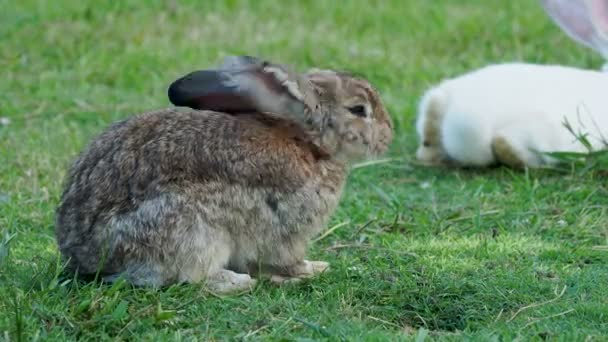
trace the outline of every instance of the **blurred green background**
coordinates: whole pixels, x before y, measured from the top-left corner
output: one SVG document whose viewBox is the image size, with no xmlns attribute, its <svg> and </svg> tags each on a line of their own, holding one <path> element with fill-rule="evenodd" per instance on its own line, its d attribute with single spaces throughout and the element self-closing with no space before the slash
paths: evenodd
<svg viewBox="0 0 608 342">
<path fill-rule="evenodd" d="M 0 339 L 20 340 L 184 340 L 242 338 L 279 340 L 425 340 L 603 340 L 608 332 L 608 303 L 604 287 L 608 282 L 608 220 L 606 174 L 599 170 L 517 172 L 508 169 L 474 170 L 429 169 L 415 164 L 413 156 L 417 143 L 413 128 L 417 101 L 425 89 L 441 80 L 490 63 L 517 60 L 598 68 L 602 62 L 599 56 L 569 40 L 542 12 L 539 2 L 530 0 L 479 0 L 205 1 L 152 1 L 0 0 L 0 116 L 11 122 L 0 129 Z M 238 54 L 257 55 L 301 68 L 316 67 L 349 70 L 365 76 L 379 89 L 395 122 L 396 138 L 389 154 L 392 162 L 354 170 L 343 201 L 331 224 L 347 223 L 311 247 L 311 257 L 333 262 L 331 272 L 302 284 L 279 289 L 264 281 L 250 294 L 218 299 L 194 285 L 159 290 L 135 289 L 125 285 L 77 284 L 61 277 L 53 233 L 54 213 L 67 167 L 89 140 L 112 122 L 141 112 L 170 106 L 165 92 L 169 82 L 190 71 L 216 65 L 224 56 Z"/>
</svg>

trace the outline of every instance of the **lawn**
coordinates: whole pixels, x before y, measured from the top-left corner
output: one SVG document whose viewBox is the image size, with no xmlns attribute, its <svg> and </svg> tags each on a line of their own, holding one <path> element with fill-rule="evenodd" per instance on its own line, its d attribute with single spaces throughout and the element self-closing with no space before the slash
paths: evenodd
<svg viewBox="0 0 608 342">
<path fill-rule="evenodd" d="M 598 167 L 523 172 L 502 168 L 463 170 L 422 167 L 413 158 L 417 143 L 413 128 L 417 102 L 424 89 L 440 80 L 492 62 L 519 60 L 600 68 L 600 57 L 570 41 L 542 12 L 537 0 L 405 0 L 277 1 L 268 0 L 184 1 L 154 1 L 4 0 L 0 2 L 0 115 L 11 122 L 0 126 L 0 340 L 220 340 L 231 338 L 306 340 L 527 340 L 598 341 L 608 339 L 608 173 Z M 133 288 L 123 283 L 108 285 L 76 282 L 63 276 L 54 239 L 54 213 L 67 167 L 89 140 L 114 121 L 140 112 L 170 106 L 165 92 L 170 81 L 190 71 L 214 65 L 228 54 L 252 54 L 305 68 L 312 66 L 349 70 L 366 76 L 381 92 L 395 122 L 396 137 L 388 156 L 394 160 L 353 170 L 344 197 L 329 227 L 339 226 L 311 246 L 311 258 L 330 261 L 333 268 L 318 278 L 282 288 L 262 281 L 251 293 L 226 297 L 215 296 L 195 285 L 182 285 L 160 290 Z"/>
</svg>

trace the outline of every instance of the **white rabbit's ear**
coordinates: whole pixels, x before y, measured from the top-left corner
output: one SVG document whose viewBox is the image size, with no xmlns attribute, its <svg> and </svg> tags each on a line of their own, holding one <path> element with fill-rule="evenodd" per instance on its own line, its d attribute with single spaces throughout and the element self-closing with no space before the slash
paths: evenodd
<svg viewBox="0 0 608 342">
<path fill-rule="evenodd" d="M 201 110 L 209 110 L 229 113 L 258 112 L 271 112 L 279 114 L 292 114 L 297 116 L 302 113 L 315 102 L 314 93 L 310 89 L 312 85 L 305 79 L 285 66 L 278 65 L 249 56 L 236 56 L 226 58 L 218 70 L 201 70 L 190 73 L 173 82 L 168 89 L 168 95 L 171 102 L 177 106 L 183 106 Z"/>
<path fill-rule="evenodd" d="M 559 26 L 563 30 L 572 38 L 576 41 L 586 46 L 595 50 L 608 59 L 608 0 L 541 0 L 545 10 L 550 16 Z"/>
<path fill-rule="evenodd" d="M 587 6 L 594 26 L 597 31 L 598 36 L 601 38 L 604 49 L 608 49 L 608 1 L 604 0 L 586 0 Z"/>
</svg>

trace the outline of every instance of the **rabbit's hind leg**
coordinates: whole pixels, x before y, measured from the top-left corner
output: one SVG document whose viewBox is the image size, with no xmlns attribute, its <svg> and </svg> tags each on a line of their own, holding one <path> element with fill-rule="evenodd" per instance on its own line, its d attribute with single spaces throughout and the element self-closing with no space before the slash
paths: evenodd
<svg viewBox="0 0 608 342">
<path fill-rule="evenodd" d="M 506 138 L 502 136 L 498 136 L 492 140 L 492 149 L 494 153 L 495 157 L 499 162 L 503 164 L 517 169 L 521 169 L 525 167 L 525 162 L 521 159 L 519 154 L 513 147 Z"/>
<path fill-rule="evenodd" d="M 231 235 L 226 231 L 209 224 L 201 205 L 196 198 L 182 193 L 166 193 L 142 202 L 135 211 L 112 218 L 110 224 L 112 253 L 109 265 L 114 266 L 105 270 L 110 281 L 121 276 L 133 284 L 158 287 L 178 283 L 196 283 L 205 281 L 212 275 L 226 267 L 232 250 Z"/>
<path fill-rule="evenodd" d="M 497 161 L 502 164 L 518 169 L 522 169 L 526 167 L 538 167 L 542 165 L 543 161 L 538 152 L 534 150 L 534 146 L 539 145 L 539 141 L 537 130 L 546 129 L 543 122 L 536 123 L 532 122 L 525 126 L 519 125 L 510 125 L 501 129 L 492 139 L 492 151 Z"/>
<path fill-rule="evenodd" d="M 175 267 L 177 276 L 177 281 L 181 283 L 203 283 L 211 291 L 218 294 L 226 294 L 251 290 L 257 282 L 248 274 L 235 272 L 227 269 L 231 257 L 234 251 L 234 241 L 227 229 L 220 228 L 209 222 L 210 210 L 221 213 L 221 208 L 214 208 L 206 204 L 198 203 L 195 197 L 183 203 L 181 207 L 181 218 L 173 228 L 170 240 L 178 241 L 176 250 Z"/>
<path fill-rule="evenodd" d="M 228 235 L 223 233 L 219 230 L 208 227 L 205 223 L 199 222 L 194 229 L 188 231 L 189 233 L 182 237 L 183 241 L 179 249 L 177 260 L 179 267 L 177 272 L 178 276 L 178 282 L 196 283 L 200 282 L 205 284 L 212 292 L 219 294 L 225 294 L 244 291 L 252 289 L 256 285 L 256 280 L 251 278 L 249 274 L 239 273 L 225 269 L 228 264 L 231 252 L 231 243 Z"/>
</svg>

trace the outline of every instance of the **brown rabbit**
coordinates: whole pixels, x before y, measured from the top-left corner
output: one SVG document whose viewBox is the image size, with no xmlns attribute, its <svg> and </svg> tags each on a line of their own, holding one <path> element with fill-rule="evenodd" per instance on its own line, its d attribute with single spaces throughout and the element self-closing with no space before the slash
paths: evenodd
<svg viewBox="0 0 608 342">
<path fill-rule="evenodd" d="M 99 274 L 109 282 L 121 277 L 136 285 L 162 286 L 182 282 L 205 282 L 215 292 L 231 292 L 250 288 L 256 281 L 250 277 L 268 273 L 275 281 L 295 280 L 324 271 L 329 265 L 325 262 L 304 260 L 308 241 L 323 229 L 338 203 L 350 163 L 383 154 L 392 139 L 392 123 L 378 93 L 367 81 L 337 72 L 316 70 L 303 74 L 294 73 L 287 68 L 250 57 L 229 58 L 221 69 L 194 72 L 174 82 L 169 89 L 169 97 L 174 104 L 192 108 L 160 110 L 139 115 L 113 125 L 93 141 L 72 166 L 57 214 L 56 231 L 60 251 L 68 261 L 68 268 L 81 274 Z"/>
</svg>

